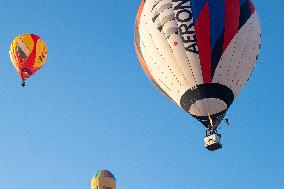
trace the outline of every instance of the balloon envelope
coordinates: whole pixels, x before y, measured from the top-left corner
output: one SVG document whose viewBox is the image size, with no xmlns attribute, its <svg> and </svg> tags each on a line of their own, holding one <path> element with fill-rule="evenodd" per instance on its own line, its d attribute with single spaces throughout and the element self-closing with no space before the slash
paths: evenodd
<svg viewBox="0 0 284 189">
<path fill-rule="evenodd" d="M 209 114 L 212 119 L 215 127 L 221 122 L 226 112 L 249 78 L 255 66 L 260 47 L 260 26 L 258 17 L 253 4 L 251 0 L 143 0 L 137 12 L 135 38 L 134 43 L 137 56 L 145 72 L 152 81 L 158 88 L 163 93 L 180 107 L 197 119 L 207 128 L 210 124 Z"/>
<path fill-rule="evenodd" d="M 91 189 L 116 189 L 116 180 L 114 176 L 110 171 L 106 170 L 99 170 L 94 176 L 92 179 L 91 184 Z"/>
<path fill-rule="evenodd" d="M 25 80 L 31 76 L 41 68 L 44 64 L 46 60 L 47 56 L 47 47 L 44 41 L 38 36 L 34 34 L 23 34 L 16 37 L 11 44 L 10 49 L 10 57 L 13 64 L 13 65 L 19 74 L 22 80 Z"/>
</svg>

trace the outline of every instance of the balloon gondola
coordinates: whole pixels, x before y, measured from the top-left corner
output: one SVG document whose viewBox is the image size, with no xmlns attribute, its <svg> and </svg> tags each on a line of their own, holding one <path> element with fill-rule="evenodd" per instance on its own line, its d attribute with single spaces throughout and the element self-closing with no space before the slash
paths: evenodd
<svg viewBox="0 0 284 189">
<path fill-rule="evenodd" d="M 246 83 L 250 76 L 255 66 L 260 47 L 260 26 L 258 17 L 253 4 L 251 0 L 142 0 L 136 19 L 134 43 L 136 53 L 141 65 L 145 72 L 159 90 L 172 101 L 204 125 L 206 129 L 206 135 L 204 138 L 205 146 L 208 150 L 213 151 L 222 147 L 220 140 L 221 136 L 217 131 L 218 127 L 222 121 L 227 111 Z"/>
</svg>

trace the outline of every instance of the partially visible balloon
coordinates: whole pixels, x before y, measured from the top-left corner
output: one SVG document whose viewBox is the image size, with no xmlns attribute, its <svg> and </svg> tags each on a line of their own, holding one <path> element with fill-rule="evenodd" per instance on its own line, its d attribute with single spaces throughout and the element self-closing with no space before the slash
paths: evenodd
<svg viewBox="0 0 284 189">
<path fill-rule="evenodd" d="M 94 176 L 91 181 L 91 189 L 116 189 L 116 180 L 114 176 L 110 171 L 106 170 L 99 170 Z"/>
<path fill-rule="evenodd" d="M 207 128 L 211 126 L 210 121 L 216 128 L 224 117 L 226 112 L 249 78 L 255 66 L 260 46 L 260 26 L 258 17 L 253 4 L 251 0 L 142 0 L 136 19 L 135 44 L 135 49 L 139 60 L 145 72 L 159 90 L 179 106 L 198 120 Z"/>
<path fill-rule="evenodd" d="M 10 49 L 10 57 L 13 64 L 13 65 L 19 74 L 22 80 L 22 86 L 25 86 L 25 80 L 27 79 L 40 69 L 44 64 L 46 60 L 47 56 L 47 47 L 44 41 L 38 36 L 34 34 L 23 34 L 16 37 L 11 44 Z"/>
</svg>

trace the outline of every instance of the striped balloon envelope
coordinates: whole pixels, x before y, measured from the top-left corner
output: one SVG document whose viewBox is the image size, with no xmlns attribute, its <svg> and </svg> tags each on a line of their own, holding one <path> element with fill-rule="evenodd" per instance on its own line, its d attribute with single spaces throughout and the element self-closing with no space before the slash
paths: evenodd
<svg viewBox="0 0 284 189">
<path fill-rule="evenodd" d="M 106 170 L 99 170 L 94 176 L 92 179 L 91 184 L 91 189 L 116 189 L 116 180 L 114 176 L 110 171 Z"/>
<path fill-rule="evenodd" d="M 248 80 L 255 66 L 259 51 L 261 34 L 259 20 L 253 4 L 251 0 L 142 0 L 137 14 L 135 32 L 135 38 L 134 43 L 137 56 L 145 72 L 152 81 L 165 95 L 208 128 L 211 121 L 216 128 L 224 117 L 228 109 Z"/>
<path fill-rule="evenodd" d="M 44 41 L 38 36 L 34 34 L 23 34 L 16 37 L 11 44 L 10 49 L 10 57 L 13 64 L 13 65 L 19 74 L 23 82 L 22 84 L 24 87 L 25 83 L 25 80 L 31 76 L 41 68 L 44 64 L 46 60 L 47 56 L 47 47 Z"/>
</svg>

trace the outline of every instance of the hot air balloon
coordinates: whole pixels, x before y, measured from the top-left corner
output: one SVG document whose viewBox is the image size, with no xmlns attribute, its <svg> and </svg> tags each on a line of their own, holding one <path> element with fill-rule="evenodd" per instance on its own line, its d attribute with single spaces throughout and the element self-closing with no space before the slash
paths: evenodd
<svg viewBox="0 0 284 189">
<path fill-rule="evenodd" d="M 116 180 L 114 176 L 110 171 L 106 170 L 99 170 L 93 177 L 91 181 L 91 189 L 116 189 Z"/>
<path fill-rule="evenodd" d="M 136 19 L 134 44 L 136 53 L 141 64 L 145 72 L 159 90 L 172 101 L 204 125 L 207 131 L 204 139 L 206 148 L 212 151 L 222 147 L 220 140 L 221 136 L 217 132 L 218 126 L 223 119 L 228 109 L 248 80 L 255 66 L 260 47 L 260 40 L 261 36 L 259 19 L 254 6 L 251 0 L 142 0 Z"/>
<path fill-rule="evenodd" d="M 33 75 L 36 72 L 43 66 L 46 60 L 47 56 L 47 47 L 44 41 L 38 36 L 34 34 L 23 34 L 16 37 L 11 44 L 10 49 L 10 57 L 13 64 L 13 65 L 19 74 L 22 80 L 22 85 L 24 88 L 26 79 Z"/>
</svg>

